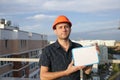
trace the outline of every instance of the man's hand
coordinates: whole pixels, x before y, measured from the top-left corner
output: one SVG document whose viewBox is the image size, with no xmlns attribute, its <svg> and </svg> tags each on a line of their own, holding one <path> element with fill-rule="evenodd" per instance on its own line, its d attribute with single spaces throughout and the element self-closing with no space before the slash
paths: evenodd
<svg viewBox="0 0 120 80">
<path fill-rule="evenodd" d="M 90 45 L 95 46 L 96 46 L 96 51 L 97 49 L 98 54 L 100 54 L 100 50 L 98 44 L 99 43 L 95 43 Z"/>
<path fill-rule="evenodd" d="M 73 66 L 73 59 L 66 70 L 66 75 L 68 75 L 81 69 L 85 68 L 85 66 Z"/>
<path fill-rule="evenodd" d="M 90 73 L 92 69 L 92 65 L 90 66 L 86 66 L 83 70 L 85 74 L 90 74 Z"/>
</svg>

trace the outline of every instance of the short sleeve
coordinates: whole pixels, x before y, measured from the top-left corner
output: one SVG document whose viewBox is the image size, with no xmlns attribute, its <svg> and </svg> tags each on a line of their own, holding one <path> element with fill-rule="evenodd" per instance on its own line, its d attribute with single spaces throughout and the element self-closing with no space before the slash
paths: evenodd
<svg viewBox="0 0 120 80">
<path fill-rule="evenodd" d="M 42 54 L 40 55 L 39 64 L 41 66 L 45 66 L 49 67 L 50 65 L 49 50 L 45 48 L 43 49 L 42 50 Z"/>
</svg>

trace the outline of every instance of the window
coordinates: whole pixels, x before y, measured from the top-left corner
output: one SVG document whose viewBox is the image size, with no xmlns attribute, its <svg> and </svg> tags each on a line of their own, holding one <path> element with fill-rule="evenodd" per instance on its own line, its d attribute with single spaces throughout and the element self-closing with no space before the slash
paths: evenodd
<svg viewBox="0 0 120 80">
<path fill-rule="evenodd" d="M 27 46 L 27 41 L 25 40 L 20 40 L 20 47 L 23 48 Z"/>
<path fill-rule="evenodd" d="M 26 76 L 25 75 L 25 70 L 22 70 L 22 77 Z"/>
<path fill-rule="evenodd" d="M 8 40 L 5 40 L 4 44 L 5 48 L 8 48 Z"/>
<path fill-rule="evenodd" d="M 13 77 L 13 73 L 12 72 L 8 72 L 2 75 L 4 77 Z"/>
<path fill-rule="evenodd" d="M 0 61 L 0 67 L 3 67 L 1 66 L 12 64 L 12 62 L 8 61 Z M 1 56 L 4 58 L 10 58 L 12 56 L 10 55 L 6 56 Z"/>
</svg>

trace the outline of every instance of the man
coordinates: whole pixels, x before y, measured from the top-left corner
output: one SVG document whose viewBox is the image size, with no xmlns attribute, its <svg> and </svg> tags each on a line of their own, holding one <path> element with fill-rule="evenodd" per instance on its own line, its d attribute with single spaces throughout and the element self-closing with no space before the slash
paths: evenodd
<svg viewBox="0 0 120 80">
<path fill-rule="evenodd" d="M 73 48 L 80 47 L 82 47 L 82 45 L 72 42 L 69 38 L 69 36 L 71 32 L 71 28 L 72 24 L 66 16 L 62 15 L 61 15 L 57 17 L 54 23 L 52 29 L 53 27 L 54 32 L 57 36 L 57 41 L 55 43 L 51 44 L 44 48 L 40 58 L 40 79 L 43 80 L 80 80 L 80 69 L 84 69 L 83 70 L 85 74 L 89 74 L 92 68 L 92 67 L 79 66 L 75 66 L 73 65 L 72 56 L 72 52 L 71 52 Z"/>
</svg>

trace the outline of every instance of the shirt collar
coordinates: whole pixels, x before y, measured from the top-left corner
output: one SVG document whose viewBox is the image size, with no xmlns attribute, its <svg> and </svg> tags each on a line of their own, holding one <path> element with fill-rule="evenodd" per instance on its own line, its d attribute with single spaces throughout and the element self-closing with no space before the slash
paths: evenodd
<svg viewBox="0 0 120 80">
<path fill-rule="evenodd" d="M 56 48 L 60 48 L 61 47 L 58 41 L 59 40 L 56 40 L 55 45 Z M 69 39 L 70 43 L 70 47 L 68 48 L 72 47 L 72 41 L 70 40 Z"/>
</svg>

